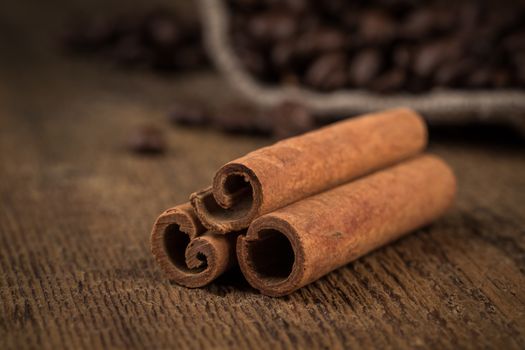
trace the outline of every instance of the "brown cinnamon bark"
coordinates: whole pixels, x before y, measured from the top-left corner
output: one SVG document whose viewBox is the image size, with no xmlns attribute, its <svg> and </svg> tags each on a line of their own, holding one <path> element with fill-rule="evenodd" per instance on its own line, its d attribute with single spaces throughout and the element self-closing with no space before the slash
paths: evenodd
<svg viewBox="0 0 525 350">
<path fill-rule="evenodd" d="M 201 224 L 189 202 L 167 210 L 159 216 L 154 225 L 151 235 L 151 250 L 158 264 L 171 280 L 187 287 L 202 287 L 212 281 L 236 263 L 235 248 L 235 243 L 238 233 L 230 235 L 221 235 L 210 232 Z"/>
<path fill-rule="evenodd" d="M 367 115 L 336 123 L 321 129 L 288 139 L 250 153 L 225 165 L 214 175 L 213 186 L 202 191 L 192 194 L 191 201 L 202 223 L 211 230 L 223 233 L 244 229 L 257 217 L 314 194 L 347 182 L 352 179 L 417 154 L 426 146 L 427 138 L 426 127 L 422 118 L 415 112 L 409 109 L 400 108 Z"/>
<path fill-rule="evenodd" d="M 441 160 L 435 156 L 425 155 L 401 163 L 349 183 L 297 202 L 256 219 L 250 226 L 246 236 L 238 238 L 237 253 L 241 269 L 250 284 L 265 294 L 273 296 L 286 295 L 332 271 L 381 246 L 400 237 L 410 231 L 429 223 L 441 215 L 450 205 L 455 195 L 456 181 L 451 169 Z"/>
</svg>

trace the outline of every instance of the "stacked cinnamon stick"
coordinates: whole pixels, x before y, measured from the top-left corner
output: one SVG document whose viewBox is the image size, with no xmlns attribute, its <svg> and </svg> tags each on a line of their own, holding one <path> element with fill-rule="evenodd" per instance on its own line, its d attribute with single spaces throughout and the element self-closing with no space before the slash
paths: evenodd
<svg viewBox="0 0 525 350">
<path fill-rule="evenodd" d="M 456 180 L 450 168 L 438 157 L 422 153 L 427 143 L 427 131 L 423 119 L 414 111 L 402 108 L 357 117 L 262 148 L 226 164 L 215 173 L 212 186 L 192 194 L 189 202 L 167 210 L 158 217 L 151 235 L 151 248 L 157 262 L 172 280 L 187 287 L 198 287 L 206 285 L 232 266 L 238 263 L 248 282 L 264 294 L 274 296 L 286 295 L 369 252 L 439 217 L 452 203 L 456 189 Z"/>
</svg>

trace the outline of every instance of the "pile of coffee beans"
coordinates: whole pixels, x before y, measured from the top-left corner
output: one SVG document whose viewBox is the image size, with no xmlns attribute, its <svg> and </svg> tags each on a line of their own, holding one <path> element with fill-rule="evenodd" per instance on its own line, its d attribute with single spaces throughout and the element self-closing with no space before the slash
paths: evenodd
<svg viewBox="0 0 525 350">
<path fill-rule="evenodd" d="M 269 136 L 279 139 L 290 137 L 315 129 L 323 124 L 303 105 L 289 101 L 281 104 L 272 109 L 262 110 L 252 105 L 239 102 L 227 104 L 216 110 L 212 111 L 202 104 L 189 101 L 176 101 L 168 114 L 168 120 L 171 124 L 187 127 L 210 127 L 229 134 L 241 134 Z M 166 153 L 168 149 L 166 140 L 165 129 L 152 124 L 141 124 L 129 130 L 127 141 L 127 149 L 133 153 L 143 155 L 160 155 Z M 322 120 L 326 123 L 326 117 Z"/>
<path fill-rule="evenodd" d="M 331 91 L 344 88 L 370 90 L 381 93 L 400 92 L 421 93 L 437 87 L 464 89 L 525 88 L 525 3 L 511 0 L 464 0 L 460 1 L 432 0 L 322 0 L 227 0 L 230 17 L 230 35 L 234 49 L 246 69 L 264 83 L 301 85 L 317 91 Z"/>
<path fill-rule="evenodd" d="M 161 128 L 150 124 L 145 124 L 139 126 L 132 130 L 128 137 L 128 149 L 135 153 L 147 155 L 153 155 L 165 153 L 167 147 L 165 136 Z"/>
<path fill-rule="evenodd" d="M 227 104 L 218 109 L 211 111 L 201 104 L 179 101 L 174 104 L 168 116 L 170 122 L 177 125 L 202 127 L 207 126 L 231 134 L 244 134 L 270 136 L 279 139 L 294 136 L 317 128 L 323 123 L 303 105 L 289 101 L 282 103 L 271 109 L 260 109 L 254 106 L 240 102 Z"/>
<path fill-rule="evenodd" d="M 131 67 L 142 66 L 165 71 L 174 71 L 200 68 L 207 64 L 206 56 L 202 45 L 200 27 L 197 21 L 181 17 L 166 9 L 158 8 L 139 14 L 120 15 L 115 17 L 92 17 L 74 18 L 63 38 L 64 45 L 69 52 L 81 54 L 90 54 L 109 59 L 119 65 Z"/>
</svg>

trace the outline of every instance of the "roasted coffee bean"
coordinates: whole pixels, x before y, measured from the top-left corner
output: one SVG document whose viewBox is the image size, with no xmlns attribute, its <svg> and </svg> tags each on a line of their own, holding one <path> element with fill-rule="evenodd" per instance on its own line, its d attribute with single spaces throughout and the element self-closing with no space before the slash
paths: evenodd
<svg viewBox="0 0 525 350">
<path fill-rule="evenodd" d="M 444 57 L 445 53 L 442 45 L 432 43 L 424 45 L 416 50 L 414 60 L 414 64 L 413 68 L 414 72 L 420 76 L 425 77 L 427 76 L 437 69 L 444 61 Z"/>
<path fill-rule="evenodd" d="M 278 43 L 271 49 L 271 57 L 272 63 L 276 66 L 280 68 L 286 67 L 291 64 L 295 49 L 293 41 L 283 41 Z"/>
<path fill-rule="evenodd" d="M 128 146 L 130 150 L 136 153 L 147 154 L 158 154 L 166 152 L 166 141 L 163 133 L 161 129 L 157 127 L 150 125 L 142 125 L 144 126 L 137 127 L 131 134 L 128 141 Z"/>
<path fill-rule="evenodd" d="M 269 118 L 273 123 L 273 134 L 276 139 L 281 139 L 297 135 L 314 129 L 316 126 L 314 115 L 303 105 L 293 102 L 283 102 L 272 109 L 268 112 Z"/>
<path fill-rule="evenodd" d="M 418 94 L 428 90 L 434 86 L 433 82 L 430 78 L 426 77 L 422 77 L 414 75 L 409 74 L 407 80 L 405 81 L 403 90 L 414 94 Z"/>
<path fill-rule="evenodd" d="M 361 14 L 354 9 L 349 9 L 343 12 L 342 12 L 340 20 L 342 25 L 344 29 L 350 31 L 349 33 L 354 33 L 358 27 L 360 15 Z"/>
<path fill-rule="evenodd" d="M 395 23 L 387 13 L 376 10 L 372 10 L 364 13 L 360 16 L 358 32 L 361 37 L 369 44 L 381 44 L 389 42 L 396 36 L 397 27 Z"/>
<path fill-rule="evenodd" d="M 383 93 L 394 92 L 402 88 L 405 80 L 405 71 L 399 68 L 396 68 L 384 73 L 376 78 L 370 85 L 371 89 L 377 92 Z"/>
<path fill-rule="evenodd" d="M 514 10 L 513 6 L 509 6 L 509 4 L 502 4 L 501 6 L 495 7 L 486 13 L 483 20 L 487 27 L 491 27 L 494 32 L 499 33 L 505 32 L 509 30 L 514 30 L 522 24 L 523 24 L 523 13 Z"/>
<path fill-rule="evenodd" d="M 254 38 L 265 41 L 282 40 L 286 39 L 292 36 L 297 29 L 295 20 L 293 15 L 280 11 L 269 12 L 255 15 L 249 22 L 249 29 Z"/>
<path fill-rule="evenodd" d="M 238 48 L 236 52 L 240 59 L 242 66 L 248 71 L 253 74 L 259 75 L 263 75 L 267 72 L 268 68 L 263 57 L 255 52 L 251 50 L 243 48 Z"/>
<path fill-rule="evenodd" d="M 400 31 L 401 36 L 405 38 L 414 39 L 423 37 L 427 36 L 432 33 L 435 29 L 435 14 L 433 13 L 433 9 L 424 7 L 419 9 L 412 12 L 408 17 L 402 24 Z"/>
<path fill-rule="evenodd" d="M 282 72 L 281 78 L 282 84 L 286 86 L 286 85 L 291 86 L 296 86 L 300 85 L 300 77 L 296 74 L 292 72 L 284 72 L 283 74 Z"/>
<path fill-rule="evenodd" d="M 346 36 L 340 31 L 334 28 L 328 27 L 322 27 L 306 32 L 297 39 L 297 53 L 304 55 L 314 54 L 319 52 L 332 51 L 344 48 L 346 40 Z"/>
<path fill-rule="evenodd" d="M 447 63 L 447 64 L 440 67 L 436 72 L 434 76 L 434 82 L 436 86 L 443 87 L 455 87 L 460 85 L 464 81 L 466 76 L 470 74 L 473 67 L 476 67 L 477 63 L 471 60 L 467 59 L 463 59 L 461 60 Z"/>
<path fill-rule="evenodd" d="M 257 109 L 254 106 L 243 103 L 231 103 L 221 107 L 211 116 L 213 126 L 218 129 L 225 132 L 230 133 L 259 134 L 269 134 L 271 130 L 271 121 Z"/>
<path fill-rule="evenodd" d="M 483 40 L 478 40 L 478 38 L 474 37 L 474 33 L 471 33 L 471 35 L 465 38 L 465 41 L 469 41 L 468 51 L 471 56 L 477 58 L 485 57 L 486 60 L 492 60 L 494 56 L 495 52 L 496 45 L 498 41 L 499 34 L 493 31 L 492 28 L 481 28 L 476 31 L 476 35 L 483 38 Z"/>
<path fill-rule="evenodd" d="M 346 54 L 336 52 L 322 55 L 316 59 L 308 69 L 305 78 L 305 83 L 310 86 L 322 90 L 331 90 L 341 88 L 346 84 L 347 78 L 346 70 L 347 71 L 346 63 L 347 61 Z"/>
<path fill-rule="evenodd" d="M 515 54 L 512 58 L 514 64 L 515 70 L 514 79 L 515 77 L 516 84 L 518 87 L 525 88 L 525 51 L 520 53 Z"/>
<path fill-rule="evenodd" d="M 521 31 L 512 33 L 507 36 L 503 39 L 503 45 L 507 52 L 512 53 L 518 51 L 525 52 L 525 28 Z"/>
<path fill-rule="evenodd" d="M 195 103 L 181 102 L 175 102 L 172 106 L 168 114 L 168 118 L 171 123 L 175 124 L 191 126 L 197 126 L 204 125 L 210 120 L 210 116 L 208 111 L 202 106 Z"/>
<path fill-rule="evenodd" d="M 301 14 L 308 10 L 310 5 L 308 0 L 284 0 L 284 6 L 295 14 Z"/>
<path fill-rule="evenodd" d="M 482 67 L 478 68 L 469 75 L 466 79 L 466 85 L 472 88 L 482 88 L 487 87 L 490 85 L 492 77 L 492 73 L 490 69 L 488 68 L 480 68 Z"/>
<path fill-rule="evenodd" d="M 490 78 L 491 82 L 491 86 L 495 88 L 501 88 L 509 86 L 511 81 L 511 78 L 507 70 L 500 68 L 496 68 L 498 69 L 493 69 L 491 72 Z"/>
<path fill-rule="evenodd" d="M 260 5 L 260 0 L 229 0 L 229 4 L 233 6 L 236 10 L 252 10 L 256 8 Z"/>
<path fill-rule="evenodd" d="M 373 49 L 367 49 L 359 52 L 352 60 L 350 64 L 348 76 L 350 81 L 354 86 L 361 87 L 367 86 L 371 81 L 373 79 L 378 75 L 382 68 L 382 58 L 380 54 L 377 50 Z"/>
<path fill-rule="evenodd" d="M 458 59 L 461 55 L 459 42 L 453 38 L 441 40 L 422 45 L 415 53 L 413 69 L 416 74 L 422 77 L 427 77 L 434 73 L 436 69 L 443 65 Z"/>
<path fill-rule="evenodd" d="M 460 26 L 459 30 L 464 33 L 468 35 L 472 35 L 475 31 L 477 26 L 480 19 L 480 7 L 473 3 L 465 3 L 458 9 L 458 13 L 456 14 L 458 25 Z M 441 12 L 435 13 L 434 11 L 434 21 L 441 25 L 441 27 L 446 27 L 451 25 L 450 19 L 447 24 L 447 19 L 454 17 Z M 442 20 L 439 22 L 437 21 Z"/>
<path fill-rule="evenodd" d="M 397 67 L 403 68 L 404 69 L 408 68 L 411 64 L 412 60 L 412 52 L 410 48 L 406 46 L 400 46 L 395 48 L 393 55 L 393 64 Z"/>
<path fill-rule="evenodd" d="M 322 5 L 323 6 L 320 6 L 321 13 L 327 16 L 327 17 L 331 17 L 340 15 L 341 12 L 344 11 L 347 5 L 347 0 L 323 0 Z"/>
</svg>

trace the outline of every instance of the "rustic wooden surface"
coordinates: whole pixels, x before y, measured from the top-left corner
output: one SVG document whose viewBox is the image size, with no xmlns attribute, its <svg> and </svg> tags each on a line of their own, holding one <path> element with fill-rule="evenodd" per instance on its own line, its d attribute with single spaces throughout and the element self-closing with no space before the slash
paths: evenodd
<svg viewBox="0 0 525 350">
<path fill-rule="evenodd" d="M 459 195 L 454 209 L 438 222 L 335 272 L 286 298 L 263 297 L 247 285 L 237 273 L 231 273 L 205 289 L 189 289 L 168 283 L 152 260 L 148 244 L 149 232 L 156 215 L 169 206 L 184 201 L 190 192 L 207 184 L 215 169 L 222 163 L 269 142 L 264 138 L 230 137 L 211 131 L 168 128 L 169 153 L 159 157 L 141 157 L 128 153 L 122 145 L 132 126 L 147 121 L 166 127 L 164 112 L 174 96 L 213 97 L 211 103 L 233 98 L 223 82 L 212 73 L 162 79 L 147 73 L 119 71 L 107 66 L 62 58 L 43 36 L 55 33 L 59 23 L 52 21 L 37 31 L 26 18 L 28 11 L 34 16 L 44 13 L 43 3 L 30 10 L 21 5 L 8 12 L 0 10 L 0 269 L 0 349 L 47 348 L 331 348 L 469 348 L 516 349 L 525 348 L 525 167 L 523 143 L 472 143 L 433 138 L 431 150 L 448 160 L 459 177 Z"/>
</svg>

